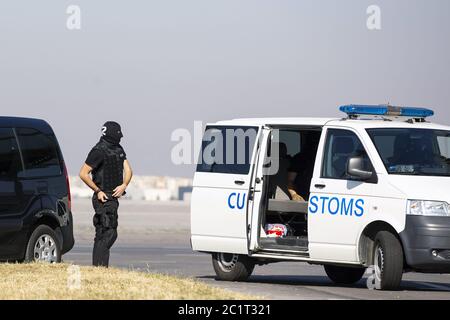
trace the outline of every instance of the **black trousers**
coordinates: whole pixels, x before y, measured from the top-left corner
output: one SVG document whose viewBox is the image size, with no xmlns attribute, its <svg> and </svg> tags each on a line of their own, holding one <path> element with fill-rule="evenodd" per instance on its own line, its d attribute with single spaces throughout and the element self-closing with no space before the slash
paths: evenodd
<svg viewBox="0 0 450 320">
<path fill-rule="evenodd" d="M 95 194 L 92 200 L 95 213 L 93 220 L 93 222 L 95 229 L 95 235 L 93 253 L 93 266 L 103 266 L 108 267 L 109 263 L 110 250 L 117 238 L 118 214 L 119 201 L 110 194 L 107 194 L 108 198 L 107 202 L 103 203 L 97 199 Z"/>
</svg>

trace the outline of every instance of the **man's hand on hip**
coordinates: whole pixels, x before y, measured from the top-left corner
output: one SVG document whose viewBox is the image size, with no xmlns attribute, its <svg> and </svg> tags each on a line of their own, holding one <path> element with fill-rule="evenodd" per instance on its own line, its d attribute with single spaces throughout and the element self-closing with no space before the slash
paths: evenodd
<svg viewBox="0 0 450 320">
<path fill-rule="evenodd" d="M 108 198 L 106 194 L 102 191 L 99 191 L 97 194 L 97 196 L 98 200 L 102 202 L 103 203 L 107 202 Z"/>
<path fill-rule="evenodd" d="M 121 185 L 116 187 L 113 191 L 114 193 L 111 195 L 114 197 L 119 198 L 123 195 L 125 191 L 127 186 L 124 184 Z"/>
</svg>

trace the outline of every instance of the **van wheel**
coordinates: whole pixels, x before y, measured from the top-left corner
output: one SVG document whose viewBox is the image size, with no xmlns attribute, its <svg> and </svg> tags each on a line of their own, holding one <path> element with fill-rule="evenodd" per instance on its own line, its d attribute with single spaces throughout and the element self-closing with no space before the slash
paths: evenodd
<svg viewBox="0 0 450 320">
<path fill-rule="evenodd" d="M 46 225 L 39 225 L 33 232 L 30 237 L 27 246 L 25 257 L 25 262 L 31 262 L 35 261 L 38 262 L 57 263 L 61 262 L 61 245 L 57 235 L 55 231 Z"/>
<path fill-rule="evenodd" d="M 346 267 L 330 265 L 325 265 L 324 268 L 327 275 L 331 280 L 337 284 L 344 285 L 350 285 L 355 283 L 359 281 L 363 276 L 365 272 L 366 268 L 350 267 Z"/>
<path fill-rule="evenodd" d="M 375 240 L 374 255 L 373 259 L 375 268 L 376 288 L 382 290 L 397 290 L 400 285 L 403 273 L 403 268 L 404 264 L 403 259 L 403 250 L 399 240 L 395 235 L 387 231 L 381 231 L 376 234 Z"/>
<path fill-rule="evenodd" d="M 214 269 L 217 276 L 217 279 L 227 281 L 245 281 L 250 276 L 253 271 L 255 264 L 253 260 L 247 256 L 243 255 L 232 254 L 226 253 L 212 253 L 212 260 Z"/>
</svg>

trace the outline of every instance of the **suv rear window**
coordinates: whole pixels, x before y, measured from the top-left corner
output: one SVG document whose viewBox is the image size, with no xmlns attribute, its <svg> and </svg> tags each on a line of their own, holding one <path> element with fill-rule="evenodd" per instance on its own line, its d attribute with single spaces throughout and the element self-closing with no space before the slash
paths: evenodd
<svg viewBox="0 0 450 320">
<path fill-rule="evenodd" d="M 46 176 L 52 176 L 62 174 L 56 138 L 52 135 L 45 134 L 35 129 L 29 128 L 17 128 L 16 130 L 23 159 L 25 168 L 25 176 L 29 177 Z"/>
<path fill-rule="evenodd" d="M 16 142 L 15 136 L 11 128 L 0 128 L 0 181 L 16 181 L 18 172 L 22 170 L 20 156 Z"/>
</svg>

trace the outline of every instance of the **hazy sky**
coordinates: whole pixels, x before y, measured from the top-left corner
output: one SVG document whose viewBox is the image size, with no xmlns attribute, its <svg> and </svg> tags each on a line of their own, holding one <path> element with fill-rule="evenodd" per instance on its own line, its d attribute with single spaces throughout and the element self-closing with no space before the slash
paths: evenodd
<svg viewBox="0 0 450 320">
<path fill-rule="evenodd" d="M 419 1 L 411 0 L 331 0 L 327 1 L 275 0 L 149 0 L 136 1 L 90 0 L 28 0 L 2 0 L 0 4 L 0 98 L 1 114 L 44 118 L 52 125 L 58 137 L 71 173 L 76 174 L 90 149 L 98 140 L 101 125 L 107 120 L 116 120 L 122 124 L 125 137 L 123 145 L 137 174 L 192 176 L 193 166 L 173 166 L 169 155 L 174 143 L 170 141 L 171 132 L 177 128 L 192 129 L 194 119 L 206 122 L 239 117 L 304 116 L 338 116 L 337 105 L 351 103 L 361 103 L 430 106 L 437 112 L 434 121 L 450 125 L 450 0 Z M 381 31 L 368 31 L 366 8 L 374 3 L 381 8 Z M 81 9 L 81 30 L 70 31 L 66 27 L 68 5 L 78 5 Z"/>
</svg>

